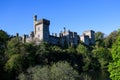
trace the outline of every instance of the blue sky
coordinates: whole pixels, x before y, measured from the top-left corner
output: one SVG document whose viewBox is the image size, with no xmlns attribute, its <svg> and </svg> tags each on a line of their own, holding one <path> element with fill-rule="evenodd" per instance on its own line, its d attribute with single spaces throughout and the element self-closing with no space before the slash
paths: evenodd
<svg viewBox="0 0 120 80">
<path fill-rule="evenodd" d="M 108 35 L 108 34 L 114 30 L 118 30 L 116 29 L 120 28 L 120 0 L 0 0 L 0 29 L 2 29 L 13 35 L 17 33 L 17 31 L 21 35 L 25 34 L 29 34 L 34 29 L 33 24 L 33 17 L 35 14 L 38 15 L 38 19 L 45 18 L 51 21 L 50 28 L 50 33 L 54 32 L 55 33 L 59 33 L 62 29 L 63 31 L 63 27 L 66 27 L 66 29 L 69 29 L 78 33 L 78 34 L 82 34 L 83 31 L 87 30 L 91 30 L 100 31 Z"/>
</svg>

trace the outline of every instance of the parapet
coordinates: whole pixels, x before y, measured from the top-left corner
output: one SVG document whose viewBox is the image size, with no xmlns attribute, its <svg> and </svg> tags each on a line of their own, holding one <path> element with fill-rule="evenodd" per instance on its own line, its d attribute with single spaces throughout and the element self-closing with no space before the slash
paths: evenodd
<svg viewBox="0 0 120 80">
<path fill-rule="evenodd" d="M 50 25 L 50 21 L 46 19 L 40 19 L 42 20 L 37 20 L 35 23 L 35 25 L 43 24 Z"/>
</svg>

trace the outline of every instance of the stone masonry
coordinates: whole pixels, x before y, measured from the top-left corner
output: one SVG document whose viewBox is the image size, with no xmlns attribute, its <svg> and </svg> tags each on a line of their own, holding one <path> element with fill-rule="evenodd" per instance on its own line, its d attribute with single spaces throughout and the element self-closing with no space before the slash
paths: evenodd
<svg viewBox="0 0 120 80">
<path fill-rule="evenodd" d="M 77 46 L 81 40 L 84 44 L 88 45 L 96 43 L 95 42 L 95 32 L 92 30 L 84 31 L 82 36 L 81 34 L 81 36 L 76 33 L 78 32 L 73 32 L 69 30 L 66 30 L 66 28 L 64 28 L 64 31 L 61 31 L 58 36 L 56 33 L 52 33 L 52 35 L 50 35 L 49 29 L 50 21 L 46 19 L 37 20 L 37 15 L 35 15 L 34 18 L 34 31 L 32 31 L 29 36 L 27 35 L 25 35 L 22 37 L 22 41 L 25 42 L 36 42 L 34 43 L 38 44 L 42 41 L 47 42 L 51 44 L 65 46 L 65 45 L 69 46 L 67 45 Z"/>
</svg>

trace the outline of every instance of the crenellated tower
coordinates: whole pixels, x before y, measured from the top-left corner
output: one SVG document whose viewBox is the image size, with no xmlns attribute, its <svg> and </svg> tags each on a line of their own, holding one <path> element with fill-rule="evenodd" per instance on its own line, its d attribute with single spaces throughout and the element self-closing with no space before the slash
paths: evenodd
<svg viewBox="0 0 120 80">
<path fill-rule="evenodd" d="M 49 34 L 50 36 L 49 29 L 50 21 L 45 19 L 37 20 L 37 15 L 35 15 L 34 18 L 34 32 L 35 38 L 39 39 L 40 41 L 49 42 Z"/>
</svg>

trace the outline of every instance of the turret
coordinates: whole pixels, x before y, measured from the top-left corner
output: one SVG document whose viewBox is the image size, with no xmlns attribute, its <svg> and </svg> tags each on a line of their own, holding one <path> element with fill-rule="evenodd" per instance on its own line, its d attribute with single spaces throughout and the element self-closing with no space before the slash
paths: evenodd
<svg viewBox="0 0 120 80">
<path fill-rule="evenodd" d="M 34 16 L 34 22 L 35 20 L 34 25 L 34 34 L 35 38 L 39 39 L 39 41 L 42 41 L 49 42 L 49 29 L 50 21 L 45 19 L 37 20 L 37 16 Z"/>
<path fill-rule="evenodd" d="M 16 37 L 19 37 L 19 33 L 16 33 Z"/>
<path fill-rule="evenodd" d="M 66 28 L 64 26 L 64 34 L 66 32 Z"/>
<path fill-rule="evenodd" d="M 37 15 L 34 15 L 34 21 L 37 21 Z"/>
<path fill-rule="evenodd" d="M 35 25 L 36 27 L 37 15 L 34 15 L 34 34 L 36 34 L 36 28 Z"/>
</svg>

